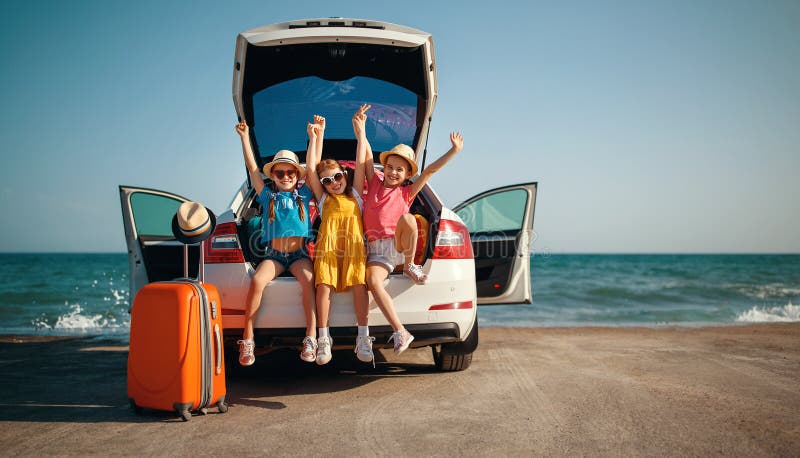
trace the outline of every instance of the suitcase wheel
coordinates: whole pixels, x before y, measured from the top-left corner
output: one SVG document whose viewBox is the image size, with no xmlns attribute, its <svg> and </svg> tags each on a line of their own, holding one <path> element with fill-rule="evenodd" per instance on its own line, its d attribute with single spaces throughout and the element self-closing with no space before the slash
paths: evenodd
<svg viewBox="0 0 800 458">
<path fill-rule="evenodd" d="M 184 409 L 184 410 L 177 411 L 179 415 L 184 422 L 191 420 L 192 416 L 188 409 Z"/>
<path fill-rule="evenodd" d="M 222 401 L 221 401 L 217 403 L 217 406 L 220 413 L 226 413 L 228 410 L 228 406 Z"/>
<path fill-rule="evenodd" d="M 135 404 L 135 402 L 133 399 L 129 399 L 129 403 L 131 408 L 136 415 L 141 415 L 143 411 L 143 409 Z"/>
</svg>

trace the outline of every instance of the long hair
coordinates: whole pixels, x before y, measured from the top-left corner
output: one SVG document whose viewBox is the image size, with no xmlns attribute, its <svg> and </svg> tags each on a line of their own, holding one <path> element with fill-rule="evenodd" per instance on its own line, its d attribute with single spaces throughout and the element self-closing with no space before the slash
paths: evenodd
<svg viewBox="0 0 800 458">
<path fill-rule="evenodd" d="M 345 196 L 350 196 L 352 194 L 352 190 L 354 178 L 354 169 L 348 168 L 344 168 L 338 161 L 331 159 L 323 159 L 317 164 L 316 169 L 317 175 L 321 174 L 324 170 L 336 169 L 344 173 L 345 175 L 346 186 L 344 192 Z"/>
<path fill-rule="evenodd" d="M 302 199 L 300 195 L 295 193 L 295 199 L 297 207 L 298 207 L 299 217 L 301 221 L 305 221 L 305 212 L 303 203 Z M 268 211 L 269 221 L 272 223 L 275 219 L 275 214 L 274 205 L 275 199 L 273 196 L 270 200 Z M 277 192 L 277 188 L 274 182 L 270 181 L 269 184 L 270 189 L 274 192 Z"/>
</svg>

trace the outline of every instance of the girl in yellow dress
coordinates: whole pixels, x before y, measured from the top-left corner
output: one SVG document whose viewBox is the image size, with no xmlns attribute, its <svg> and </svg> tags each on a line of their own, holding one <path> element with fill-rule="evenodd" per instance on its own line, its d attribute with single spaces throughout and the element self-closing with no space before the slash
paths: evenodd
<svg viewBox="0 0 800 458">
<path fill-rule="evenodd" d="M 357 149 L 355 170 L 352 177 L 337 161 L 330 159 L 320 160 L 326 119 L 315 114 L 313 123 L 308 123 L 309 142 L 306 159 L 307 165 L 307 181 L 317 201 L 322 216 L 314 250 L 314 262 L 318 332 L 316 363 L 321 365 L 329 362 L 332 356 L 331 349 L 333 343 L 329 332 L 329 321 L 331 294 L 352 289 L 355 312 L 360 330 L 367 327 L 368 297 L 365 278 L 366 270 L 366 251 L 364 242 L 361 210 L 363 206 L 362 194 L 365 180 L 365 160 L 366 148 Z M 372 338 L 365 336 L 357 340 L 356 353 L 359 359 L 366 362 L 373 361 Z M 357 117 L 361 110 L 353 118 L 354 129 L 357 124 Z"/>
</svg>

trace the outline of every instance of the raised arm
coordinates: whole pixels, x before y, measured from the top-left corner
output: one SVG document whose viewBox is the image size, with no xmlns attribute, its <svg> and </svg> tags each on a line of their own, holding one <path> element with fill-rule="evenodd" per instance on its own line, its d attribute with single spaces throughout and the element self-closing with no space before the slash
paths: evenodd
<svg viewBox="0 0 800 458">
<path fill-rule="evenodd" d="M 368 142 L 366 138 L 366 131 L 365 127 L 366 121 L 366 112 L 371 106 L 364 103 L 354 115 L 352 120 L 355 135 L 358 142 L 356 151 L 355 170 L 353 181 L 353 188 L 359 196 L 363 194 L 365 171 L 366 165 L 365 165 Z"/>
<path fill-rule="evenodd" d="M 365 177 L 368 181 L 372 180 L 374 173 L 374 166 L 371 146 L 366 136 L 366 111 L 371 108 L 371 104 L 363 104 L 356 113 L 353 118 L 354 131 L 358 142 L 357 151 L 357 159 L 358 161 L 359 149 L 364 148 L 363 152 Z M 355 126 L 357 118 L 359 121 L 360 127 Z"/>
<path fill-rule="evenodd" d="M 324 133 L 326 125 L 326 121 L 324 117 L 318 115 L 314 115 L 313 118 L 314 124 L 316 127 L 317 138 L 316 145 L 317 146 L 316 150 L 318 162 L 320 161 L 323 156 L 323 147 Z"/>
<path fill-rule="evenodd" d="M 318 124 L 307 123 L 307 131 L 309 139 L 306 157 L 306 182 L 310 187 L 318 202 L 322 198 L 324 191 L 323 187 L 319 180 L 316 167 L 320 160 L 319 154 L 317 148 L 321 141 L 318 141 Z"/>
<path fill-rule="evenodd" d="M 463 147 L 463 136 L 458 132 L 451 132 L 450 136 L 451 148 L 443 155 L 424 169 L 417 180 L 416 179 L 412 185 L 410 198 L 412 198 L 416 196 L 424 186 L 433 174 L 439 170 L 453 158 Z"/>
<path fill-rule="evenodd" d="M 365 150 L 365 176 L 368 181 L 372 180 L 375 173 L 374 163 L 373 158 L 373 154 L 370 143 L 365 139 L 366 146 Z"/>
<path fill-rule="evenodd" d="M 236 131 L 239 135 L 241 140 L 244 160 L 251 182 L 258 196 L 261 193 L 264 186 L 263 178 L 258 168 L 250 142 L 249 133 L 249 126 L 243 121 L 235 126 Z"/>
</svg>

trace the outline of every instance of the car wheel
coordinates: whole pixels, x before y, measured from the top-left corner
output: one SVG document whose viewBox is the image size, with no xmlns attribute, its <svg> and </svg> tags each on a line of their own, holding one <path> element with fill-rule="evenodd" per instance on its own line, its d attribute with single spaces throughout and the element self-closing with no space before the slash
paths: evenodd
<svg viewBox="0 0 800 458">
<path fill-rule="evenodd" d="M 471 365 L 473 352 L 477 348 L 478 338 L 478 323 L 476 318 L 475 322 L 465 341 L 461 342 L 445 344 L 432 347 L 434 362 L 436 368 L 441 371 L 461 371 L 466 369 Z"/>
<path fill-rule="evenodd" d="M 471 365 L 472 357 L 472 353 L 466 353 L 451 350 L 446 347 L 447 343 L 439 346 L 439 349 L 432 347 L 435 366 L 439 371 L 461 371 L 466 369 Z"/>
</svg>

